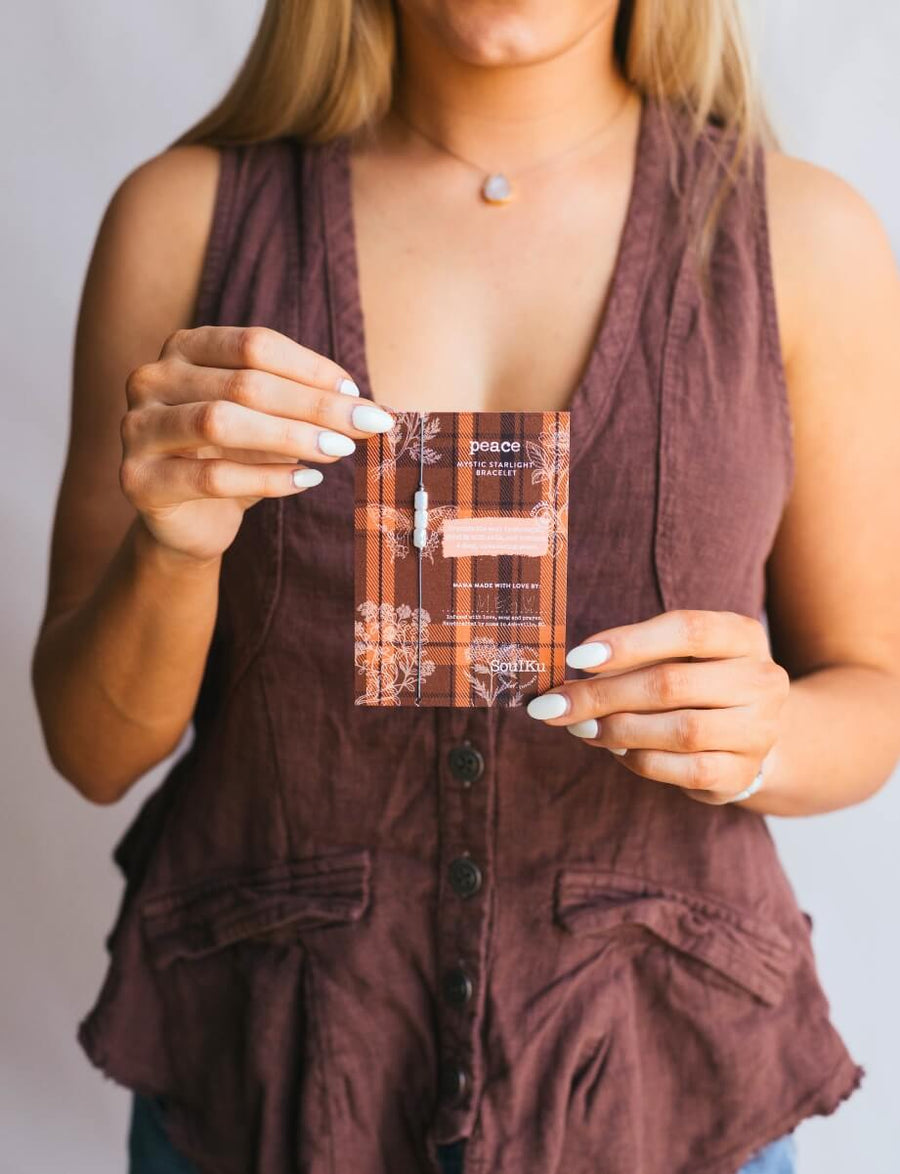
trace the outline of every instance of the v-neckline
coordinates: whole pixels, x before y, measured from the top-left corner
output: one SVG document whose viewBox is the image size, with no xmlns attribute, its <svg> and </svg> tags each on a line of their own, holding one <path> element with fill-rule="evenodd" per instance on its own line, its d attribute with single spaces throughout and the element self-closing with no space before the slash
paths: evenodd
<svg viewBox="0 0 900 1174">
<path fill-rule="evenodd" d="M 570 412 L 571 434 L 570 468 L 582 456 L 609 412 L 643 301 L 662 200 L 659 186 L 667 171 L 660 139 L 662 115 L 658 100 L 643 94 L 628 202 L 605 300 L 605 307 L 581 374 L 564 409 Z M 335 358 L 355 378 L 362 396 L 374 401 L 367 351 L 360 284 L 350 156 L 351 136 L 345 134 L 320 145 L 319 198 L 328 300 Z"/>
</svg>

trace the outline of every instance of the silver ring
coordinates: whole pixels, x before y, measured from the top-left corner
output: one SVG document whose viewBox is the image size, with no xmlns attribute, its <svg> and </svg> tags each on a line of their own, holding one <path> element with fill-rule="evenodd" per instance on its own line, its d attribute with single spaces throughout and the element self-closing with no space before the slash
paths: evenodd
<svg viewBox="0 0 900 1174">
<path fill-rule="evenodd" d="M 726 803 L 738 802 L 748 798 L 757 792 L 763 784 L 763 767 L 761 766 L 758 772 L 750 784 L 742 791 L 726 800 Z"/>
</svg>

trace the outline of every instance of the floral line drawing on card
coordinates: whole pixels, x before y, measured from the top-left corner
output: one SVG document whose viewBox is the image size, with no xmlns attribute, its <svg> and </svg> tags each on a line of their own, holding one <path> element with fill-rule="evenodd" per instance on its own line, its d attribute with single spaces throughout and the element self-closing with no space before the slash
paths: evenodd
<svg viewBox="0 0 900 1174">
<path fill-rule="evenodd" d="M 530 509 L 531 516 L 545 518 L 549 521 L 549 550 L 554 557 L 567 542 L 568 512 L 568 489 L 570 440 L 568 430 L 544 427 L 537 440 L 526 441 L 526 452 L 533 466 L 531 480 L 533 484 L 542 483 L 545 496 Z M 560 499 L 566 504 L 556 505 L 554 501 Z"/>
<path fill-rule="evenodd" d="M 419 673 L 418 660 L 420 609 L 413 609 L 408 604 L 395 605 L 367 600 L 356 607 L 361 619 L 355 621 L 355 666 L 365 679 L 365 692 L 355 698 L 355 704 L 401 704 L 400 694 L 415 689 Z M 426 609 L 421 609 L 421 637 L 424 648 L 431 619 Z M 435 662 L 423 656 L 421 663 L 421 676 L 424 680 L 434 672 Z"/>
<path fill-rule="evenodd" d="M 422 413 L 414 411 L 399 411 L 394 413 L 395 427 L 383 435 L 388 448 L 388 453 L 379 464 L 378 472 L 381 476 L 387 471 L 395 468 L 400 458 L 408 458 L 416 463 L 420 458 L 420 418 Z M 424 452 L 423 461 L 425 465 L 435 464 L 440 458 L 439 452 L 427 444 L 440 432 L 440 420 L 437 415 L 424 413 Z"/>
<path fill-rule="evenodd" d="M 556 557 L 561 549 L 567 542 L 567 519 L 568 511 L 566 506 L 553 506 L 550 502 L 542 500 L 534 505 L 530 511 L 531 516 L 548 519 L 548 550 L 551 556 Z"/>
</svg>

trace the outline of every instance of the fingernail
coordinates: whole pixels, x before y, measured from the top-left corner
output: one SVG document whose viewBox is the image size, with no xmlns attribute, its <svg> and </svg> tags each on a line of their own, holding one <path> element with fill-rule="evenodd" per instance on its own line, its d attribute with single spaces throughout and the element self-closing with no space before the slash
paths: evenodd
<svg viewBox="0 0 900 1174">
<path fill-rule="evenodd" d="M 548 693 L 531 699 L 526 708 L 529 715 L 537 719 L 549 719 L 561 716 L 568 710 L 567 698 L 562 694 L 556 693 Z"/>
<path fill-rule="evenodd" d="M 615 748 L 609 747 L 610 752 L 621 756 L 627 753 L 627 748 Z"/>
<path fill-rule="evenodd" d="M 360 404 L 352 410 L 351 417 L 354 427 L 362 431 L 378 433 L 389 431 L 394 425 L 394 418 L 382 409 L 376 406 L 367 404 Z"/>
<path fill-rule="evenodd" d="M 599 722 L 595 718 L 590 718 L 566 726 L 567 731 L 571 734 L 578 737 L 592 739 L 597 737 L 599 733 Z"/>
<path fill-rule="evenodd" d="M 318 448 L 325 454 L 331 456 L 343 456 L 348 455 L 354 451 L 356 447 L 354 440 L 340 433 L 324 430 L 318 434 Z"/>
<path fill-rule="evenodd" d="M 574 668 L 581 669 L 599 666 L 611 657 L 611 648 L 609 644 L 602 642 L 588 642 L 575 647 L 569 651 L 566 657 L 566 664 Z"/>
<path fill-rule="evenodd" d="M 323 475 L 320 471 L 315 469 L 304 468 L 294 470 L 292 474 L 292 481 L 295 487 L 302 488 L 308 488 L 319 484 L 323 479 Z"/>
<path fill-rule="evenodd" d="M 338 391 L 343 394 L 347 395 L 356 396 L 360 396 L 360 389 L 354 381 L 348 378 L 342 378 L 338 386 Z"/>
</svg>

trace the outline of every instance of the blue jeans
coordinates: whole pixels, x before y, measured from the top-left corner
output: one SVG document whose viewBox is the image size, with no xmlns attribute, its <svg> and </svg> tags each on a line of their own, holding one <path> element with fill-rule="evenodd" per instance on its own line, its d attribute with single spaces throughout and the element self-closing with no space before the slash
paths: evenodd
<svg viewBox="0 0 900 1174">
<path fill-rule="evenodd" d="M 129 1138 L 129 1174 L 197 1174 L 195 1166 L 172 1147 L 166 1134 L 161 1106 L 155 1099 L 136 1095 L 133 1099 Z M 759 1150 L 736 1174 L 795 1174 L 795 1142 L 793 1134 L 789 1133 Z M 463 1174 L 463 1143 L 459 1142 L 439 1147 L 442 1174 Z"/>
</svg>

